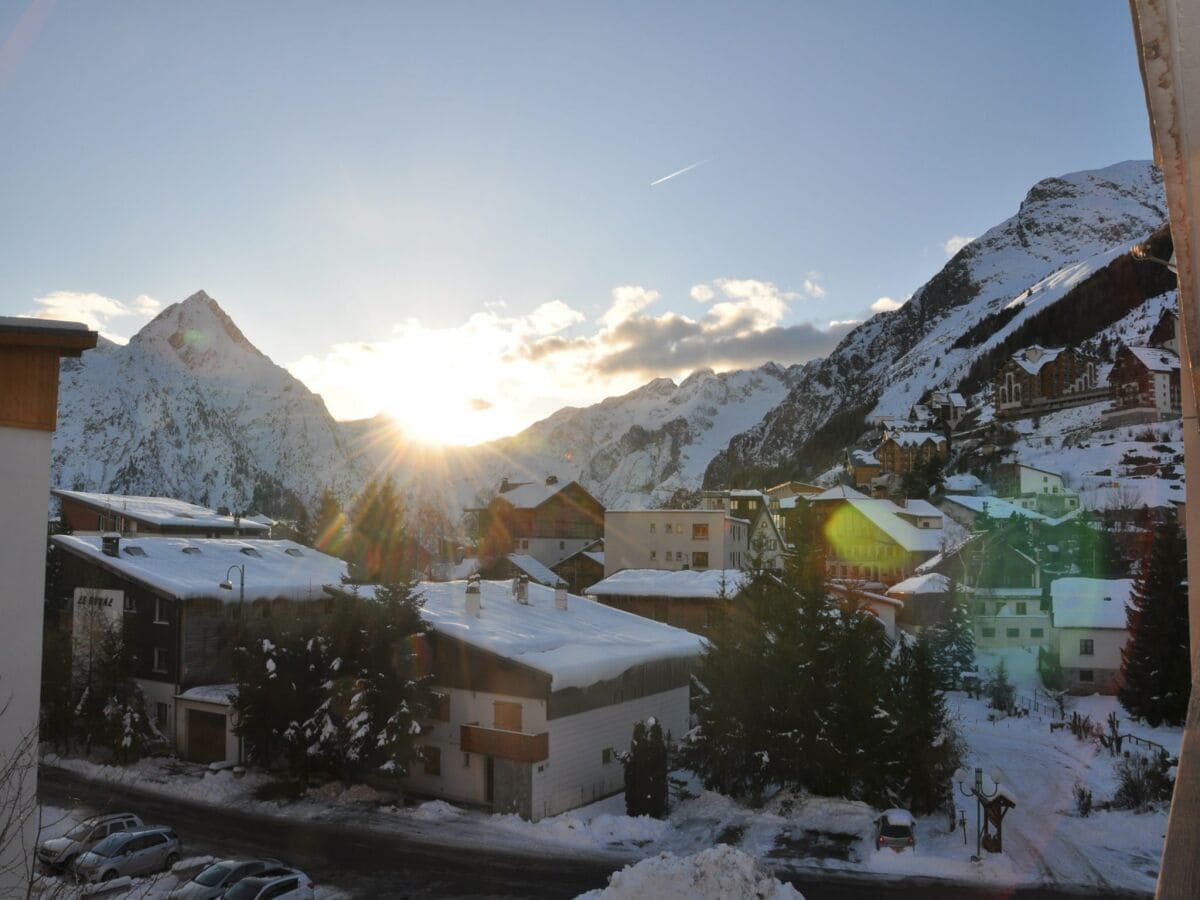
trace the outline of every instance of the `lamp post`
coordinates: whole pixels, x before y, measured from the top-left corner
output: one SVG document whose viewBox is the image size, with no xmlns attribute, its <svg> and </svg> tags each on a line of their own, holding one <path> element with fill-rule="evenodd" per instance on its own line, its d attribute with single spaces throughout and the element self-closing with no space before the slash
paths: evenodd
<svg viewBox="0 0 1200 900">
<path fill-rule="evenodd" d="M 967 782 L 970 774 L 965 768 L 959 768 L 954 774 L 953 778 L 963 796 L 974 796 L 977 802 L 976 813 L 976 826 L 977 848 L 976 855 L 971 859 L 977 862 L 981 857 L 981 842 L 983 826 L 982 817 L 982 807 L 984 802 L 992 800 L 999 794 L 1000 780 L 999 771 L 994 771 L 990 776 L 993 786 L 993 790 L 989 792 L 984 790 L 984 776 L 982 767 L 975 767 L 973 783 Z"/>
<path fill-rule="evenodd" d="M 233 587 L 231 579 L 231 573 L 236 570 L 239 572 L 239 604 L 244 602 L 245 564 L 235 564 L 228 569 L 224 580 L 219 583 L 219 588 L 232 591 Z"/>
</svg>

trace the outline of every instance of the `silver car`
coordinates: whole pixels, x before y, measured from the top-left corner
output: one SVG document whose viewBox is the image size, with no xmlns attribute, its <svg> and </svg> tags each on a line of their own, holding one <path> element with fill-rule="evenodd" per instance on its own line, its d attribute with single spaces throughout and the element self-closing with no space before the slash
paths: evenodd
<svg viewBox="0 0 1200 900">
<path fill-rule="evenodd" d="M 77 880 L 87 882 L 108 881 L 121 876 L 133 876 L 159 872 L 173 866 L 181 858 L 181 843 L 173 830 L 163 826 L 152 826 L 110 835 L 77 859 L 74 869 Z"/>
<path fill-rule="evenodd" d="M 70 870 L 78 856 L 90 850 L 99 842 L 114 833 L 127 831 L 144 826 L 142 819 L 133 813 L 115 813 L 91 817 L 78 824 L 64 835 L 43 841 L 38 845 L 37 858 L 43 864 L 53 870 Z"/>
<path fill-rule="evenodd" d="M 197 874 L 192 880 L 174 889 L 167 895 L 169 900 L 211 900 L 222 897 L 230 887 L 248 877 L 258 875 L 266 870 L 281 866 L 277 860 L 252 859 L 230 859 L 216 862 L 208 866 Z"/>
<path fill-rule="evenodd" d="M 302 871 L 284 867 L 265 870 L 258 875 L 245 878 L 232 886 L 224 896 L 226 900 L 313 900 L 315 884 Z"/>
</svg>

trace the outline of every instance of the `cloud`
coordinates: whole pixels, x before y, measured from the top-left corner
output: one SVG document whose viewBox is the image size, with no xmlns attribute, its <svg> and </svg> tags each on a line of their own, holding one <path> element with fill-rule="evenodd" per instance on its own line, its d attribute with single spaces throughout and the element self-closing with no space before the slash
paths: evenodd
<svg viewBox="0 0 1200 900">
<path fill-rule="evenodd" d="M 897 301 L 889 297 L 884 296 L 879 298 L 868 307 L 873 313 L 888 312 L 896 310 L 901 308 L 907 300 Z"/>
<path fill-rule="evenodd" d="M 851 318 L 850 319 L 838 320 L 831 320 L 828 327 L 831 331 L 835 329 L 849 330 L 849 329 L 860 324 L 863 320 Z"/>
<path fill-rule="evenodd" d="M 600 323 L 606 328 L 611 328 L 622 321 L 659 299 L 659 292 L 652 290 L 647 290 L 639 286 L 626 285 L 615 288 L 612 292 L 613 303 L 600 319 Z"/>
<path fill-rule="evenodd" d="M 150 318 L 160 310 L 162 304 L 146 294 L 138 295 L 130 304 L 93 292 L 58 291 L 35 298 L 34 302 L 38 308 L 25 314 L 30 317 L 61 321 L 81 322 L 107 339 L 119 343 L 127 343 L 127 338 L 109 331 L 111 320 L 125 317 Z"/>
<path fill-rule="evenodd" d="M 693 300 L 702 303 L 710 302 L 715 297 L 715 293 L 709 285 L 703 284 L 697 284 L 690 289 L 689 294 Z"/>
<path fill-rule="evenodd" d="M 472 409 L 478 411 L 483 411 L 492 408 L 493 404 L 491 402 L 481 398 L 476 397 L 468 400 L 468 406 Z"/>
<path fill-rule="evenodd" d="M 825 296 L 826 291 L 817 280 L 821 277 L 819 272 L 814 271 L 810 271 L 804 281 L 802 286 L 805 294 L 811 298 L 815 299 L 819 299 Z"/>
<path fill-rule="evenodd" d="M 956 234 L 945 241 L 942 246 L 944 251 L 948 257 L 952 257 L 968 244 L 975 240 L 975 236 L 965 236 Z"/>
</svg>

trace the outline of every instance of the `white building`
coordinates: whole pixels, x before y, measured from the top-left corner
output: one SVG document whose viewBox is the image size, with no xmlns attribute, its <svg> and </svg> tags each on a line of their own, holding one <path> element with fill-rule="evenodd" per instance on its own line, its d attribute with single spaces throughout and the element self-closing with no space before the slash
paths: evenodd
<svg viewBox="0 0 1200 900">
<path fill-rule="evenodd" d="M 437 718 L 423 735 L 424 761 L 408 778 L 415 792 L 539 820 L 623 790 L 623 768 L 616 755 L 629 749 L 634 725 L 653 715 L 674 740 L 688 729 L 690 674 L 701 652 L 703 639 L 691 633 L 536 584 L 529 584 L 526 602 L 519 600 L 509 582 L 482 582 L 472 598 L 468 582 L 428 583 L 418 586 L 425 603 L 421 613 L 432 629 L 434 685 L 442 700 Z"/>
<path fill-rule="evenodd" d="M 750 563 L 751 522 L 731 516 L 726 510 L 608 510 L 605 514 L 605 577 L 625 569 L 741 569 Z"/>
<path fill-rule="evenodd" d="M 765 492 L 751 489 L 732 489 L 720 491 L 705 491 L 703 495 L 703 507 L 708 510 L 723 510 L 750 523 L 749 556 L 758 559 L 762 567 L 779 571 L 783 569 L 786 547 L 781 527 L 776 517 L 772 512 L 772 500 Z"/>
<path fill-rule="evenodd" d="M 1064 688 L 1077 693 L 1115 693 L 1121 668 L 1121 652 L 1128 640 L 1126 610 L 1132 591 L 1133 579 L 1103 579 L 1070 577 L 1057 579 L 1050 584 L 1055 647 L 1062 670 Z"/>
</svg>

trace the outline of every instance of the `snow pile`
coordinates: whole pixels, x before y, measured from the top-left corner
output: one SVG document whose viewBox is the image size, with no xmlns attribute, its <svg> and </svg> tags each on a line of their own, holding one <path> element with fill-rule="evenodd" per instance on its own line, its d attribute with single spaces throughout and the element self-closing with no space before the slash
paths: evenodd
<svg viewBox="0 0 1200 900">
<path fill-rule="evenodd" d="M 690 856 L 680 857 L 668 854 L 645 860 L 612 874 L 608 888 L 582 894 L 580 900 L 641 900 L 652 897 L 658 900 L 725 900 L 729 898 L 760 898 L 766 900 L 803 900 L 803 896 L 791 886 L 780 882 L 762 869 L 753 857 L 741 851 L 723 844 Z"/>
</svg>

